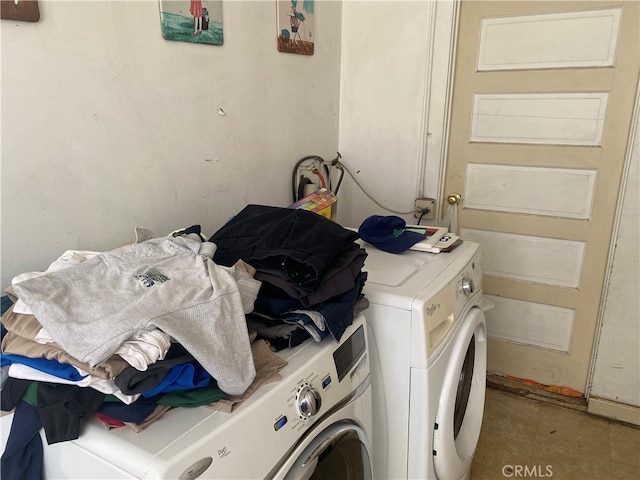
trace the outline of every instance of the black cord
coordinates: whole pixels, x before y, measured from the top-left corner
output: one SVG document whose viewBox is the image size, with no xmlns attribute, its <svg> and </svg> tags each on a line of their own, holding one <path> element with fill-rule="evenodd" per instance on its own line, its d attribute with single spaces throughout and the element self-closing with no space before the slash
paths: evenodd
<svg viewBox="0 0 640 480">
<path fill-rule="evenodd" d="M 296 201 L 301 199 L 304 198 L 304 190 L 305 186 L 313 183 L 310 179 L 301 175 L 297 190 L 297 196 Z"/>
<path fill-rule="evenodd" d="M 422 210 L 417 222 L 417 226 L 418 224 L 419 226 L 422 219 L 424 216 L 425 215 L 431 211 L 429 208 L 425 208 Z"/>
<path fill-rule="evenodd" d="M 336 167 L 337 168 L 340 170 L 340 176 L 337 183 L 334 193 L 336 196 L 337 194 L 343 179 L 345 173 L 344 169 L 341 164 L 337 164 Z"/>
<path fill-rule="evenodd" d="M 335 190 L 332 189 L 332 191 L 336 196 L 338 193 L 338 191 L 342 182 L 345 172 L 344 166 L 339 162 L 342 157 L 340 153 L 341 152 L 336 152 L 336 156 L 331 162 L 331 166 L 336 168 L 341 171 L 340 172 L 340 176 L 337 183 Z"/>
<path fill-rule="evenodd" d="M 322 166 L 324 172 L 328 190 L 332 191 L 331 176 L 330 168 L 327 164 L 323 163 Z"/>
</svg>

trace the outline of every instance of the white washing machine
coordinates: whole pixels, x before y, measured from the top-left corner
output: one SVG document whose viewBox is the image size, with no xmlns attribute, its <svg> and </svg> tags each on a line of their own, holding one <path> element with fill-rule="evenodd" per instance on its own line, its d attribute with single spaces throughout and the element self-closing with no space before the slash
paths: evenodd
<svg viewBox="0 0 640 480">
<path fill-rule="evenodd" d="M 397 254 L 386 253 L 362 242 L 368 253 L 364 269 L 369 274 L 364 292 L 371 305 L 366 313 L 369 326 L 373 401 L 373 443 L 374 477 L 381 479 L 460 479 L 468 477 L 480 432 L 485 398 L 487 336 L 483 310 L 481 261 L 479 245 L 466 241 L 450 253 L 431 254 L 412 250 Z"/>
<path fill-rule="evenodd" d="M 162 418 L 139 434 L 126 427 L 108 431 L 96 418 L 85 422 L 79 439 L 48 446 L 43 436 L 45 478 L 120 479 L 130 478 L 191 480 L 197 478 L 241 479 L 286 478 L 341 478 L 372 479 L 371 448 L 371 395 L 367 327 L 364 317 L 358 316 L 346 331 L 339 344 L 330 338 L 319 343 L 308 341 L 298 347 L 279 352 L 289 363 L 281 370 L 282 380 L 262 386 L 230 415 L 205 408 L 180 408 Z M 11 416 L 3 417 L 3 435 L 7 431 Z"/>
</svg>

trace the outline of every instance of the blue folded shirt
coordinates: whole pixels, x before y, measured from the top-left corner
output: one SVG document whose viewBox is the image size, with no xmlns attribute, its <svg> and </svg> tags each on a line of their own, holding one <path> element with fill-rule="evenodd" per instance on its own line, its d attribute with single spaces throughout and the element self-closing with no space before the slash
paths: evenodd
<svg viewBox="0 0 640 480">
<path fill-rule="evenodd" d="M 72 365 L 59 362 L 56 360 L 39 357 L 40 358 L 33 358 L 15 354 L 3 354 L 0 358 L 0 366 L 10 365 L 13 363 L 23 364 L 40 371 L 57 377 L 63 379 L 76 382 L 85 378 L 89 375 L 83 375 Z"/>
<path fill-rule="evenodd" d="M 146 398 L 150 398 L 158 394 L 181 390 L 187 390 L 195 388 L 205 387 L 209 385 L 211 378 L 210 374 L 197 362 L 189 362 L 187 363 L 179 364 L 172 367 L 158 385 L 152 389 L 141 394 Z"/>
</svg>

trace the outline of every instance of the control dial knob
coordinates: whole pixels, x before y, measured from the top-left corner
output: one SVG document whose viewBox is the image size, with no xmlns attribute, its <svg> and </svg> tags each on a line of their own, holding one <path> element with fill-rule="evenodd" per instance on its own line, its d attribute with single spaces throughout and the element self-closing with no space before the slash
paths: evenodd
<svg viewBox="0 0 640 480">
<path fill-rule="evenodd" d="M 474 284 L 472 279 L 467 277 L 462 278 L 461 287 L 462 292 L 466 295 L 471 295 L 474 291 Z"/>
<path fill-rule="evenodd" d="M 296 398 L 299 414 L 301 419 L 308 419 L 320 411 L 321 399 L 319 392 L 307 383 L 303 383 L 298 388 Z"/>
</svg>

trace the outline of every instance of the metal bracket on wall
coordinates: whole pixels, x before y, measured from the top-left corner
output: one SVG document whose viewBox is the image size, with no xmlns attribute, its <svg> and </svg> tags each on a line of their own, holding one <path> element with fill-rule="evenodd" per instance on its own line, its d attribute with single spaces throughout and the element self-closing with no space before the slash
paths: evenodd
<svg viewBox="0 0 640 480">
<path fill-rule="evenodd" d="M 414 217 L 427 220 L 431 220 L 435 218 L 435 199 L 419 197 L 415 199 L 414 208 Z"/>
</svg>

